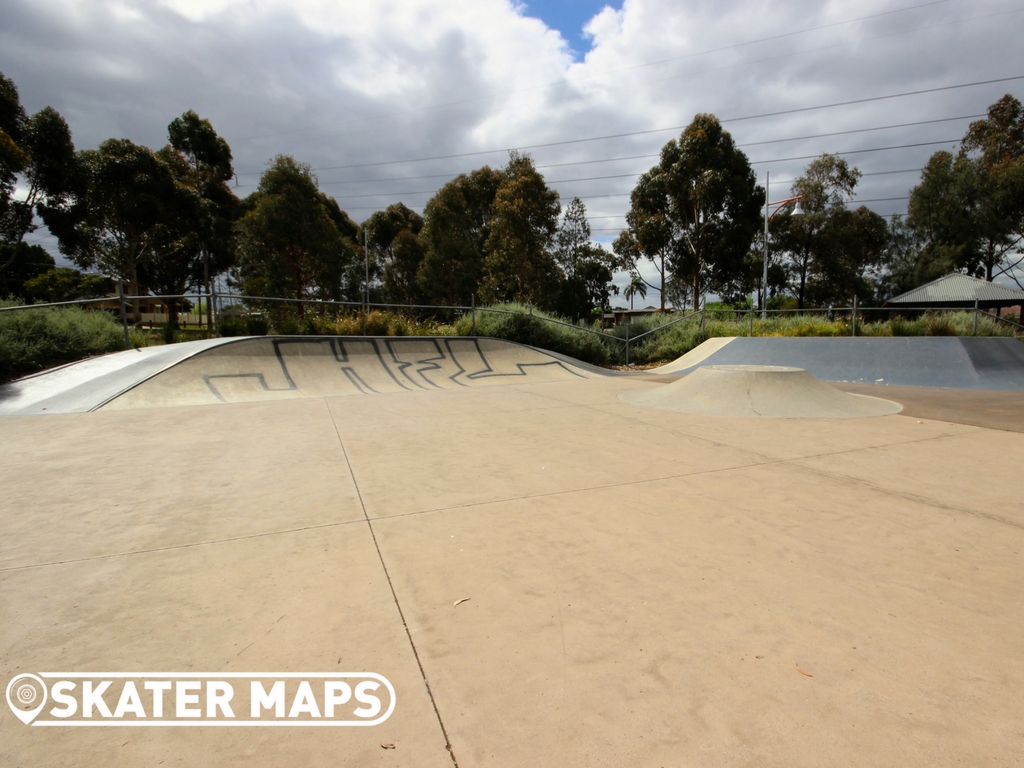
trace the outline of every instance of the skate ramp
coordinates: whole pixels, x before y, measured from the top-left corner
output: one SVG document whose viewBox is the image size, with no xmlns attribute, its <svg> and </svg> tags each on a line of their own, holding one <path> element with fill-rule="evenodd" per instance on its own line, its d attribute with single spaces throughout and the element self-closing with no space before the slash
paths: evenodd
<svg viewBox="0 0 1024 768">
<path fill-rule="evenodd" d="M 9 385 L 0 389 L 0 415 L 59 413 L 221 403 L 443 389 L 590 378 L 598 375 L 593 369 L 578 367 L 534 348 L 495 339 L 435 337 L 257 337 L 186 343 L 139 352 L 131 351 L 86 361 Z"/>
<path fill-rule="evenodd" d="M 1024 344 L 1010 337 L 862 337 L 822 338 L 734 337 L 729 339 L 712 338 L 677 360 L 653 371 L 669 375 L 685 374 L 707 365 L 764 365 L 802 368 L 823 381 L 963 389 L 1024 390 Z"/>
<path fill-rule="evenodd" d="M 38 373 L 0 386 L 0 416 L 38 414 L 87 412 L 143 381 L 162 372 L 190 357 L 226 344 L 232 343 L 235 339 L 210 339 L 171 345 L 128 350 L 87 359 Z"/>
<path fill-rule="evenodd" d="M 873 397 L 844 393 L 816 378 L 803 369 L 791 367 L 750 365 L 707 365 L 686 376 L 664 386 L 627 391 L 619 394 L 621 400 L 639 406 L 683 413 L 764 418 L 809 418 L 832 419 L 859 418 L 895 414 L 903 408 L 899 404 Z"/>
</svg>

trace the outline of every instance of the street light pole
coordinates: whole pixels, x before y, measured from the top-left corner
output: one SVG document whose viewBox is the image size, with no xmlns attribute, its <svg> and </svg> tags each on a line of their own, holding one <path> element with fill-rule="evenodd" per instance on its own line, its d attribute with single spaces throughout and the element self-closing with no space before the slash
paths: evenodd
<svg viewBox="0 0 1024 768">
<path fill-rule="evenodd" d="M 791 202 L 797 202 L 797 206 L 790 215 L 799 215 L 803 213 L 799 205 L 802 195 L 800 195 L 769 203 L 769 191 L 770 173 L 766 171 L 765 201 L 765 225 L 763 251 L 762 310 L 762 321 L 767 320 L 768 281 L 769 237 L 769 221 L 780 212 Z M 770 213 L 770 206 L 776 206 L 775 210 Z"/>
<path fill-rule="evenodd" d="M 769 225 L 770 216 L 769 213 L 769 203 L 770 197 L 769 193 L 770 177 L 770 172 L 766 170 L 765 203 L 765 211 L 764 218 L 765 222 L 764 239 L 762 294 L 762 320 L 766 321 L 768 290 L 767 284 L 768 278 L 768 247 Z"/>
<path fill-rule="evenodd" d="M 365 270 L 364 293 L 363 320 L 363 335 L 367 336 L 367 318 L 369 299 L 369 275 L 368 252 L 368 222 L 364 229 L 364 264 Z"/>
</svg>

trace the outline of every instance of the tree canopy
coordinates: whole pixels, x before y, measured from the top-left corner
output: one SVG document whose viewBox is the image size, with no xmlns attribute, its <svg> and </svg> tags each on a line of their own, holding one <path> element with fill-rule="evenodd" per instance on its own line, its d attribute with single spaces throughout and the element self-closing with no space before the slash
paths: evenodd
<svg viewBox="0 0 1024 768">
<path fill-rule="evenodd" d="M 939 151 L 931 157 L 922 174 L 921 182 L 911 192 L 906 223 L 920 246 L 916 257 L 903 263 L 903 286 L 937 277 L 949 271 L 960 271 L 989 280 L 1005 275 L 1022 284 L 1016 269 L 1024 260 L 1019 251 L 1024 232 L 1024 109 L 1016 98 L 1007 94 L 989 108 L 987 118 L 970 124 L 958 153 Z"/>
<path fill-rule="evenodd" d="M 192 207 L 188 216 L 181 216 L 160 226 L 155 242 L 155 257 L 146 266 L 144 280 L 148 286 L 163 295 L 177 295 L 200 285 L 209 293 L 211 277 L 233 266 L 235 255 L 234 223 L 240 211 L 239 201 L 227 183 L 234 176 L 230 146 L 216 132 L 208 121 L 189 110 L 168 125 L 169 144 L 157 152 L 157 156 L 170 170 L 176 183 L 193 192 Z M 176 324 L 177 300 L 171 298 L 168 302 L 171 325 Z"/>
<path fill-rule="evenodd" d="M 558 225 L 560 207 L 557 192 L 549 189 L 529 156 L 512 152 L 493 201 L 489 234 L 485 244 L 484 277 L 481 287 L 482 298 L 489 302 L 513 301 L 531 302 L 546 308 L 552 307 L 557 297 L 559 279 L 558 268 L 550 250 Z"/>
<path fill-rule="evenodd" d="M 584 200 L 575 197 L 564 207 L 529 155 L 512 152 L 504 168 L 483 167 L 455 177 L 439 188 L 420 213 L 399 201 L 369 216 L 360 228 L 319 185 L 311 166 L 282 154 L 269 163 L 256 191 L 240 202 L 230 183 L 234 175 L 232 149 L 207 120 L 190 109 L 168 124 L 168 144 L 155 151 L 124 138 L 104 140 L 96 149 L 76 151 L 67 122 L 50 106 L 28 115 L 13 81 L 0 74 L 0 288 L 27 299 L 90 294 L 111 283 L 54 265 L 51 255 L 24 240 L 43 223 L 75 265 L 126 282 L 129 294 L 183 295 L 231 269 L 245 295 L 358 301 L 366 293 L 386 303 L 457 305 L 521 300 L 578 321 L 609 305 L 617 270 L 629 273 L 627 299 L 658 289 L 662 305 L 700 307 L 707 293 L 741 306 L 759 283 L 763 265 L 764 197 L 746 157 L 713 114 L 701 114 L 662 148 L 658 163 L 640 176 L 630 195 L 626 224 L 609 251 L 594 241 Z M 955 270 L 991 280 L 1010 278 L 1024 283 L 1024 106 L 1008 93 L 967 129 L 958 152 L 935 152 L 911 192 L 906 216 L 893 215 L 890 223 L 863 206 L 850 210 L 862 174 L 836 153 L 815 158 L 791 187 L 806 215 L 774 217 L 767 245 L 772 261 L 766 294 L 805 307 L 884 298 Z M 167 299 L 173 327 L 178 301 Z M 366 260 L 356 254 L 367 239 Z"/>
<path fill-rule="evenodd" d="M 59 232 L 61 250 L 74 262 L 85 269 L 96 267 L 106 274 L 126 282 L 129 293 L 138 296 L 142 289 L 142 272 L 148 267 L 170 232 L 188 229 L 187 221 L 196 218 L 199 202 L 196 192 L 176 180 L 172 171 L 152 150 L 125 139 L 109 139 L 97 149 L 78 153 L 86 181 L 84 193 L 78 203 L 78 218 L 68 230 Z M 139 320 L 138 301 L 132 305 L 135 318 Z"/>
<path fill-rule="evenodd" d="M 417 275 L 418 284 L 428 302 L 455 305 L 469 302 L 477 292 L 483 276 L 486 246 L 490 234 L 494 200 L 503 177 L 501 172 L 485 166 L 468 174 L 462 174 L 444 185 L 426 204 L 424 212 L 425 223 L 421 235 L 426 251 Z"/>
<path fill-rule="evenodd" d="M 596 310 L 607 306 L 613 289 L 617 291 L 612 284 L 613 274 L 618 262 L 614 255 L 593 243 L 585 205 L 577 196 L 567 206 L 555 240 L 555 260 L 564 277 L 556 305 L 557 310 L 562 314 L 575 320 L 586 318 Z"/>
<path fill-rule="evenodd" d="M 772 221 L 775 239 L 783 253 L 791 287 L 797 299 L 797 307 L 803 309 L 808 302 L 820 306 L 850 301 L 856 294 L 863 300 L 874 296 L 874 286 L 866 279 L 870 271 L 880 267 L 885 254 L 888 230 L 885 220 L 862 206 L 855 211 L 848 210 L 846 205 L 853 195 L 862 173 L 837 155 L 824 154 L 812 161 L 791 187 L 792 196 L 799 196 L 803 215 L 778 217 Z"/>
<path fill-rule="evenodd" d="M 759 227 L 763 189 L 757 186 L 754 174 L 746 157 L 714 115 L 698 114 L 678 139 L 669 141 L 662 149 L 660 162 L 640 178 L 631 195 L 631 206 L 626 218 L 629 229 L 617 241 L 617 253 L 635 263 L 641 256 L 660 265 L 662 298 L 669 274 L 678 275 L 690 288 L 694 308 L 698 307 L 709 284 L 725 282 L 742 269 L 743 260 Z"/>
<path fill-rule="evenodd" d="M 355 260 L 355 251 L 346 231 L 353 232 L 348 217 L 338 208 L 337 203 L 319 190 L 317 179 L 309 165 L 283 155 L 276 158 L 262 175 L 257 191 L 244 200 L 244 214 L 239 221 L 239 266 L 243 293 L 248 295 L 307 299 L 338 300 L 342 297 L 344 273 Z"/>
<path fill-rule="evenodd" d="M 61 115 L 49 106 L 28 117 L 21 104 L 15 84 L 0 73 L 0 239 L 20 244 L 26 235 L 39 229 L 34 219 L 37 214 L 46 219 L 49 211 L 57 211 L 68 205 L 80 188 L 81 176 L 78 168 L 70 130 Z M 20 174 L 26 194 L 18 200 L 13 195 Z M 14 257 L 12 253 L 0 261 L 0 273 L 12 265 Z"/>
<path fill-rule="evenodd" d="M 386 210 L 375 213 L 362 225 L 366 232 L 371 254 L 371 260 L 382 284 L 383 297 L 385 301 L 400 304 L 414 304 L 422 301 L 422 293 L 418 280 L 419 271 L 424 258 L 425 248 L 420 236 L 424 223 L 424 218 L 401 203 L 390 205 Z"/>
</svg>

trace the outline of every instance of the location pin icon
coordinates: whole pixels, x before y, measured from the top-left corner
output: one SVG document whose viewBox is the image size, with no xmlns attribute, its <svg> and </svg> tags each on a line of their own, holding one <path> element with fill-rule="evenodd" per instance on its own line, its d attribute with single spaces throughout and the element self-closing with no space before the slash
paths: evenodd
<svg viewBox="0 0 1024 768">
<path fill-rule="evenodd" d="M 42 679 L 33 674 L 23 674 L 17 676 L 10 681 L 6 689 L 6 696 L 9 707 L 15 716 L 25 724 L 29 724 L 36 717 L 46 704 L 48 697 L 46 685 Z M 31 709 L 27 709 L 37 701 L 38 705 Z"/>
</svg>

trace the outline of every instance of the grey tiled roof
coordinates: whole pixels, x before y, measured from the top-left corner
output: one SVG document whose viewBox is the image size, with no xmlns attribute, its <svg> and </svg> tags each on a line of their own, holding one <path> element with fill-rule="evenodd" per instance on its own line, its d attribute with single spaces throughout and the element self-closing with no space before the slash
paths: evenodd
<svg viewBox="0 0 1024 768">
<path fill-rule="evenodd" d="M 952 273 L 889 300 L 886 305 L 928 306 L 933 305 L 957 305 L 972 306 L 977 299 L 979 306 L 1009 306 L 1024 304 L 1024 291 L 1017 290 L 959 273 Z"/>
</svg>

